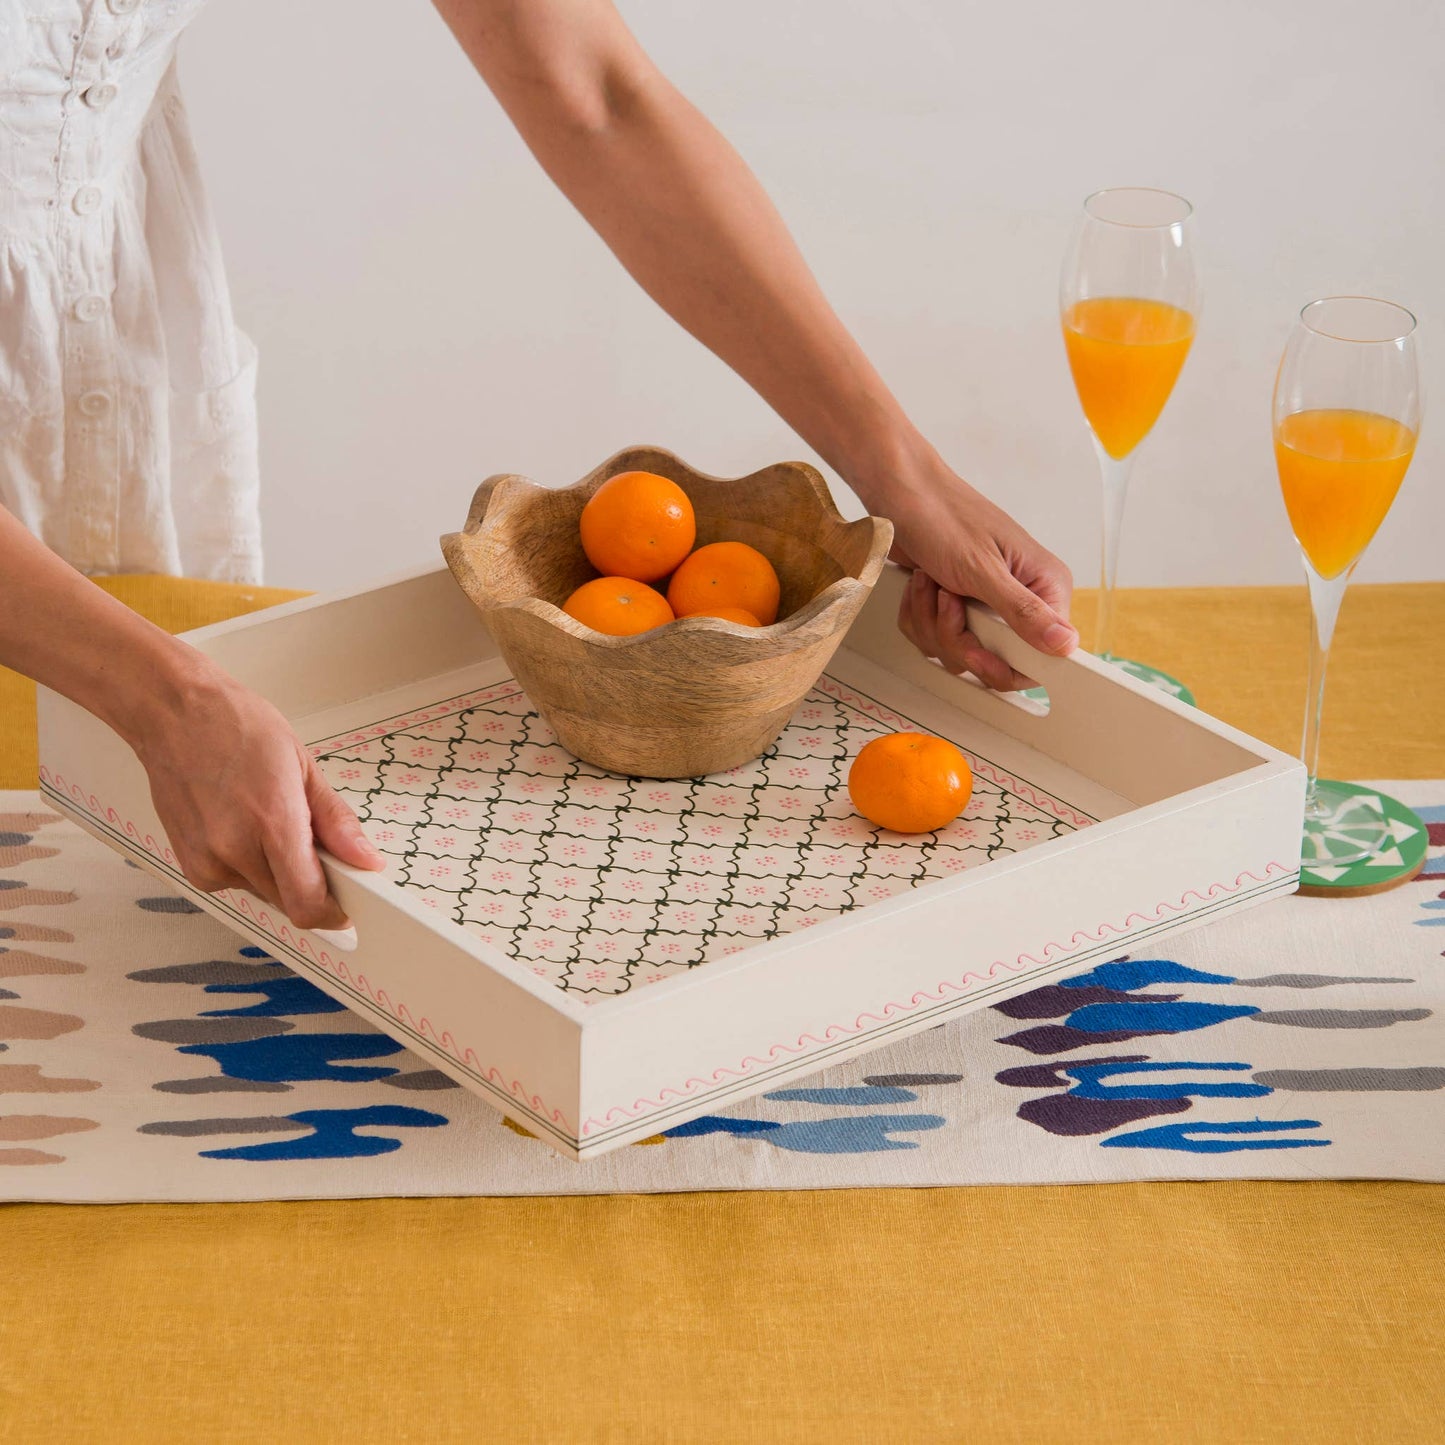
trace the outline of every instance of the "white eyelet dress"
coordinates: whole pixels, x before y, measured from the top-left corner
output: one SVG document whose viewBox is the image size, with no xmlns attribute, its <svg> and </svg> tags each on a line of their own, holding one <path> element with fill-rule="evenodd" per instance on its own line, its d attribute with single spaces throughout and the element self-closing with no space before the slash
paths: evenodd
<svg viewBox="0 0 1445 1445">
<path fill-rule="evenodd" d="M 234 325 L 223 267 L 177 85 L 174 55 L 179 34 L 204 0 L 0 0 L 0 504 L 84 573 L 155 572 L 254 583 L 261 575 L 254 349 Z"/>
</svg>

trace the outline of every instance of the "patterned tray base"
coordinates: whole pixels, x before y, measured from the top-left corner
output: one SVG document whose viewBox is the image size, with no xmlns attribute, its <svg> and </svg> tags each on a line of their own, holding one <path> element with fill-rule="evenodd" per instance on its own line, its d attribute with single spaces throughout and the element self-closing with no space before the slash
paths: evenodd
<svg viewBox="0 0 1445 1445">
<path fill-rule="evenodd" d="M 907 838 L 875 829 L 853 811 L 846 789 L 847 765 L 871 737 L 919 725 L 825 676 L 772 749 L 753 763 L 713 777 L 676 781 L 633 780 L 603 772 L 565 752 L 514 680 L 311 745 L 322 772 L 356 810 L 373 842 L 392 860 L 395 881 L 564 990 L 592 999 L 623 993 L 771 938 L 1087 826 L 1094 819 L 969 752 L 976 782 L 969 808 L 939 833 Z"/>
</svg>

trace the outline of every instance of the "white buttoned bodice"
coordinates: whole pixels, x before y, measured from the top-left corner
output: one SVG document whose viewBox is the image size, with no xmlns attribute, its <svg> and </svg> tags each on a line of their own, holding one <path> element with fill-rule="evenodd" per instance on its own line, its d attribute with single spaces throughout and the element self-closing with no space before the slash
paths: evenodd
<svg viewBox="0 0 1445 1445">
<path fill-rule="evenodd" d="M 155 571 L 237 581 L 260 580 L 254 351 L 234 325 L 219 249 L 197 167 L 175 74 L 176 39 L 204 0 L 0 0 L 0 502 L 83 572 Z"/>
</svg>

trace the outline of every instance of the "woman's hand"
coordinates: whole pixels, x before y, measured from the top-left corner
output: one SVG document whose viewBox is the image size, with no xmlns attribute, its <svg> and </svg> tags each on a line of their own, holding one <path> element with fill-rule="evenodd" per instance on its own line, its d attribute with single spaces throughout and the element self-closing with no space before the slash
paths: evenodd
<svg viewBox="0 0 1445 1445">
<path fill-rule="evenodd" d="M 364 835 L 354 814 L 327 784 L 279 711 L 197 655 L 169 701 L 144 712 L 128 738 L 149 775 L 153 803 L 187 880 L 206 893 L 239 886 L 277 906 L 300 928 L 345 929 L 350 923 L 329 890 L 317 853 L 318 844 L 341 860 L 363 869 L 381 869 L 385 860 Z"/>
<path fill-rule="evenodd" d="M 278 907 L 299 927 L 347 927 L 345 914 L 329 892 L 316 850 L 317 842 L 352 866 L 379 870 L 385 862 L 363 834 L 353 814 L 324 781 L 278 710 L 231 679 L 209 659 L 119 603 L 77 573 L 0 507 L 0 663 L 13 667 L 91 711 L 133 747 L 147 771 L 157 812 L 186 878 L 203 891 L 242 886 Z"/>
<path fill-rule="evenodd" d="M 955 673 L 969 671 L 993 688 L 1007 690 L 1032 685 L 1005 661 L 986 649 L 966 625 L 965 599 L 976 599 L 993 608 L 1023 640 L 1042 652 L 1064 655 L 1078 645 L 1078 633 L 1068 621 L 1072 590 L 1070 570 L 1007 515 L 939 462 L 926 481 L 894 483 L 870 503 L 872 509 L 891 517 L 895 525 L 894 560 L 915 569 L 900 608 L 899 627 L 916 646 Z"/>
</svg>

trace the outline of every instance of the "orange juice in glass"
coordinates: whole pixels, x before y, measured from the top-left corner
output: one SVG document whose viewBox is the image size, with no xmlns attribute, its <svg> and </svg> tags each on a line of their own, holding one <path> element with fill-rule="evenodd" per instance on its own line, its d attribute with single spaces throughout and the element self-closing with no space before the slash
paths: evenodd
<svg viewBox="0 0 1445 1445">
<path fill-rule="evenodd" d="M 1191 204 L 1173 193 L 1145 188 L 1122 188 L 1099 191 L 1087 199 L 1063 267 L 1060 297 L 1061 324 L 1069 366 L 1098 455 L 1105 494 L 1100 599 L 1094 651 L 1176 694 L 1188 697 L 1182 687 L 1152 669 L 1115 658 L 1112 651 L 1113 604 L 1124 506 L 1134 452 L 1153 427 L 1173 390 L 1194 338 L 1199 302 Z"/>
<path fill-rule="evenodd" d="M 1115 461 L 1128 457 L 1151 430 L 1175 384 L 1194 336 L 1194 317 L 1187 311 L 1167 303 L 1135 297 L 1090 297 L 1068 307 L 1063 316 L 1064 339 L 1072 375 L 1086 418 L 1099 445 Z"/>
<path fill-rule="evenodd" d="M 1326 667 L 1336 621 L 1350 574 L 1389 511 L 1412 459 L 1420 422 L 1421 406 L 1414 317 L 1401 306 L 1368 297 L 1333 297 L 1310 303 L 1301 313 L 1281 360 L 1273 398 L 1274 451 L 1283 500 L 1305 564 L 1312 612 L 1310 665 L 1302 754 L 1309 773 L 1303 851 L 1305 868 L 1325 879 L 1380 854 L 1393 840 L 1376 793 L 1318 777 L 1319 741 Z"/>
</svg>

